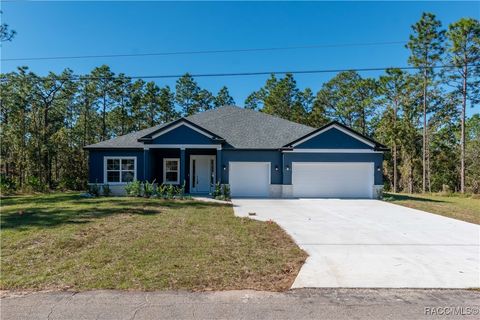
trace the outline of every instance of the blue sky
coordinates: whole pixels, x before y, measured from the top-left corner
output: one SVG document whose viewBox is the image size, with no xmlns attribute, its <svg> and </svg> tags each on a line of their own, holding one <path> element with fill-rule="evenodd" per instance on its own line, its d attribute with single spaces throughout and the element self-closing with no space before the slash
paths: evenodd
<svg viewBox="0 0 480 320">
<path fill-rule="evenodd" d="M 196 3 L 125 2 L 2 2 L 2 20 L 18 32 L 13 42 L 2 44 L 2 58 L 109 54 L 180 51 L 255 48 L 333 44 L 407 41 L 410 33 L 410 26 L 417 21 L 424 10 L 435 13 L 445 26 L 462 17 L 480 17 L 480 2 L 335 2 L 295 2 L 222 2 Z M 225 73 L 282 70 L 335 69 L 400 66 L 406 66 L 409 52 L 402 44 L 376 46 L 318 48 L 268 52 L 231 53 L 144 57 L 109 58 L 74 60 L 2 61 L 1 72 L 8 72 L 20 65 L 28 65 L 32 71 L 42 74 L 52 71 L 58 72 L 68 67 L 78 74 L 87 73 L 96 66 L 107 63 L 115 73 L 123 72 L 128 75 L 152 75 L 194 73 Z M 197 78 L 201 86 L 215 92 L 223 85 L 227 85 L 238 105 L 242 105 L 247 95 L 263 85 L 267 76 L 247 77 Z M 294 75 L 300 88 L 310 87 L 315 93 L 333 74 L 316 74 L 312 75 Z M 154 80 L 160 85 L 174 86 L 175 79 Z M 377 76 L 379 72 L 363 72 L 362 76 Z M 476 107 L 468 113 L 479 112 L 480 108 Z"/>
</svg>

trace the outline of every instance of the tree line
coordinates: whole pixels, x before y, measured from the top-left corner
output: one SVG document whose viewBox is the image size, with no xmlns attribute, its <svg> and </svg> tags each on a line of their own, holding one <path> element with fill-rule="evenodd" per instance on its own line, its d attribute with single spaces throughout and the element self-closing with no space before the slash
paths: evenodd
<svg viewBox="0 0 480 320">
<path fill-rule="evenodd" d="M 425 12 L 414 26 L 406 47 L 410 53 L 408 61 L 414 70 L 388 69 L 379 77 L 364 77 L 355 71 L 340 72 L 320 87 L 316 93 L 310 88 L 299 89 L 293 75 L 288 73 L 284 77 L 270 76 L 263 87 L 249 95 L 243 106 L 318 128 L 332 120 L 336 120 L 389 146 L 392 151 L 385 154 L 384 171 L 386 189 L 398 192 L 434 192 L 441 191 L 480 192 L 480 117 L 478 113 L 467 119 L 466 110 L 480 101 L 480 25 L 477 19 L 464 18 L 452 24 L 445 30 L 433 14 Z M 26 67 L 1 75 L 0 110 L 1 132 L 1 181 L 3 190 L 43 191 L 56 188 L 80 190 L 86 187 L 89 160 L 83 146 L 217 107 L 236 104 L 225 85 L 216 94 L 200 87 L 193 77 L 187 74 L 178 79 L 174 88 L 160 87 L 154 82 L 134 80 L 123 74 L 114 74 L 107 65 L 103 65 L 82 76 L 75 76 L 69 68 L 59 74 L 51 73 L 46 76 L 38 76 Z"/>
</svg>

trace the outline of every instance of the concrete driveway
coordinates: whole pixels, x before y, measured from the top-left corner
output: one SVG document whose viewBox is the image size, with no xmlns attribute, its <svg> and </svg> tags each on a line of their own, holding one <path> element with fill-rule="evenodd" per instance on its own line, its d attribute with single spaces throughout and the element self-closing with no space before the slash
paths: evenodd
<svg viewBox="0 0 480 320">
<path fill-rule="evenodd" d="M 292 288 L 313 287 L 430 288 L 461 288 L 480 287 L 480 226 L 376 200 L 304 199 L 233 199 L 235 215 L 247 217 L 249 212 L 256 212 L 256 216 L 250 217 L 263 221 L 272 219 L 289 233 L 298 245 L 308 253 L 309 257 L 297 276 Z"/>
</svg>

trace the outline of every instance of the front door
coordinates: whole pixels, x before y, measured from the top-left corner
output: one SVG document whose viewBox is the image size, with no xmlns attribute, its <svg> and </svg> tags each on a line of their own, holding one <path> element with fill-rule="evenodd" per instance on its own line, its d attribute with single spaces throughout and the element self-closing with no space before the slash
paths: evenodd
<svg viewBox="0 0 480 320">
<path fill-rule="evenodd" d="M 215 182 L 215 156 L 207 155 L 191 155 L 190 158 L 190 193 L 207 193 L 211 192 L 214 186 Z"/>
</svg>

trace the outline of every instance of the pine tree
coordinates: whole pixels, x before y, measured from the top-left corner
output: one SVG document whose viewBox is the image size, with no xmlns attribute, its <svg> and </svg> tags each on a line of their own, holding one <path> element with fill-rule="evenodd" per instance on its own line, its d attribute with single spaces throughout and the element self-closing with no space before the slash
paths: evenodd
<svg viewBox="0 0 480 320">
<path fill-rule="evenodd" d="M 423 80 L 423 131 L 422 180 L 422 191 L 426 193 L 427 185 L 428 137 L 428 126 L 427 121 L 430 110 L 428 103 L 428 95 L 429 87 L 432 83 L 435 77 L 435 73 L 433 67 L 441 60 L 444 49 L 443 43 L 445 36 L 445 31 L 441 29 L 441 22 L 437 20 L 434 14 L 430 13 L 423 13 L 421 19 L 415 24 L 412 27 L 413 32 L 407 45 L 411 52 L 408 62 L 421 69 Z"/>
<path fill-rule="evenodd" d="M 219 91 L 216 97 L 215 96 L 214 107 L 216 108 L 229 105 L 234 105 L 235 103 L 234 99 L 230 95 L 228 88 L 225 86 L 223 86 Z"/>
<path fill-rule="evenodd" d="M 448 80 L 454 87 L 454 93 L 461 97 L 461 114 L 460 119 L 461 131 L 460 144 L 461 148 L 460 161 L 460 192 L 465 193 L 465 144 L 466 140 L 465 135 L 466 109 L 468 101 L 470 101 L 470 105 L 474 105 L 480 101 L 480 21 L 470 18 L 463 18 L 449 26 L 447 34 L 448 44 L 448 54 L 446 64 L 455 67 L 449 69 L 447 74 Z"/>
<path fill-rule="evenodd" d="M 107 115 L 113 106 L 113 102 L 116 88 L 114 79 L 115 75 L 110 69 L 110 67 L 106 65 L 101 66 L 96 68 L 91 72 L 91 78 L 94 79 L 94 83 L 96 88 L 96 104 L 100 106 L 101 114 L 101 135 L 103 141 L 110 137 L 109 133 L 109 129 L 107 126 Z"/>
<path fill-rule="evenodd" d="M 200 107 L 198 103 L 198 96 L 201 89 L 191 75 L 187 73 L 183 76 L 177 80 L 176 85 L 175 100 L 178 105 L 182 111 L 182 114 L 185 116 L 191 115 L 200 111 Z"/>
<path fill-rule="evenodd" d="M 407 79 L 405 73 L 399 69 L 387 69 L 385 76 L 380 77 L 380 91 L 384 98 L 387 108 L 391 108 L 391 117 L 392 121 L 385 128 L 390 131 L 388 139 L 392 148 L 393 176 L 393 192 L 398 192 L 397 181 L 398 180 L 397 165 L 398 152 L 397 147 L 399 139 L 397 127 L 397 122 L 399 110 L 405 98 L 406 94 Z"/>
</svg>

